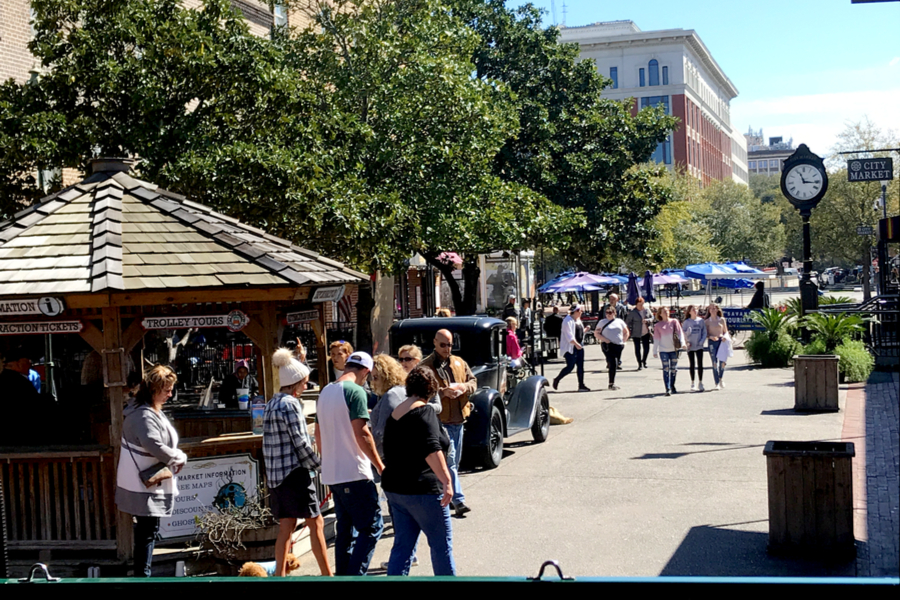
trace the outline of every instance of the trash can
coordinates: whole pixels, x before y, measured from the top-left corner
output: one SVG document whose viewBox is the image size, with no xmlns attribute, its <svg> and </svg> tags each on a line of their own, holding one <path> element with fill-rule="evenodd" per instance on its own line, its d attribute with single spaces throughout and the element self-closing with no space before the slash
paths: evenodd
<svg viewBox="0 0 900 600">
<path fill-rule="evenodd" d="M 855 542 L 853 528 L 852 458 L 856 453 L 852 442 L 816 442 L 768 441 L 764 450 L 767 461 L 769 520 L 769 553 L 776 554 L 815 556 L 839 560 L 855 557 Z"/>
<path fill-rule="evenodd" d="M 826 412 L 839 410 L 838 396 L 839 392 L 839 377 L 838 373 L 839 355 L 799 355 L 793 357 L 795 377 L 795 410 L 802 411 L 817 411 Z"/>
</svg>

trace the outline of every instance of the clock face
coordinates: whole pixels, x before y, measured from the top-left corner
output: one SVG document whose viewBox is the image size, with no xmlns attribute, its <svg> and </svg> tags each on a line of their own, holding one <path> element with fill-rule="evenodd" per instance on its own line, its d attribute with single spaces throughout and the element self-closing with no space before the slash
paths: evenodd
<svg viewBox="0 0 900 600">
<path fill-rule="evenodd" d="M 807 164 L 800 164 L 790 169 L 785 177 L 785 186 L 786 190 L 794 199 L 801 200 L 809 200 L 818 195 L 823 186 L 823 175 L 820 170 Z"/>
</svg>

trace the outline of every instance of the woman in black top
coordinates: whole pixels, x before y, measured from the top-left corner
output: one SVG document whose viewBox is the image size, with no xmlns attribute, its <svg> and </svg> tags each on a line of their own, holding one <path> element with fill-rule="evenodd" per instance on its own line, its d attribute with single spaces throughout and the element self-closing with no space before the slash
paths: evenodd
<svg viewBox="0 0 900 600">
<path fill-rule="evenodd" d="M 437 414 L 426 402 L 438 391 L 438 381 L 428 369 L 416 368 L 407 376 L 406 387 L 407 399 L 393 410 L 385 426 L 383 446 L 385 467 L 382 477 L 382 487 L 390 503 L 394 529 L 394 541 L 388 565 L 388 575 L 408 575 L 414 550 L 420 532 L 424 532 L 428 540 L 435 575 L 456 575 L 455 564 L 452 553 L 452 531 L 448 506 L 452 498 L 453 490 L 445 456 L 450 444 L 447 434 L 441 429 Z"/>
</svg>

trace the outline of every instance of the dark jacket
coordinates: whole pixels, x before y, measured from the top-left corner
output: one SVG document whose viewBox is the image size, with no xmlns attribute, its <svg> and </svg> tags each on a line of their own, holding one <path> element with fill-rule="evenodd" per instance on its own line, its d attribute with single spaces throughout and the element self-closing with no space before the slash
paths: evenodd
<svg viewBox="0 0 900 600">
<path fill-rule="evenodd" d="M 562 326 L 563 321 L 563 317 L 558 314 L 551 314 L 544 320 L 544 330 L 548 337 L 555 338 L 560 338 Z"/>
</svg>

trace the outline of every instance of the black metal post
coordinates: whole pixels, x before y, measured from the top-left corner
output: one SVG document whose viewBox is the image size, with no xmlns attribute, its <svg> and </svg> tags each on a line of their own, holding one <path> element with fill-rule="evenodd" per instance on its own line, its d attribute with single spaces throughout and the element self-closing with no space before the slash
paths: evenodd
<svg viewBox="0 0 900 600">
<path fill-rule="evenodd" d="M 811 277 L 812 265 L 811 251 L 810 218 L 810 210 L 801 211 L 801 215 L 803 224 L 803 267 L 804 271 L 800 283 L 801 301 L 803 316 L 818 309 L 818 287 Z M 804 343 L 809 343 L 810 339 L 810 335 L 807 329 L 803 328 L 802 332 Z"/>
</svg>

